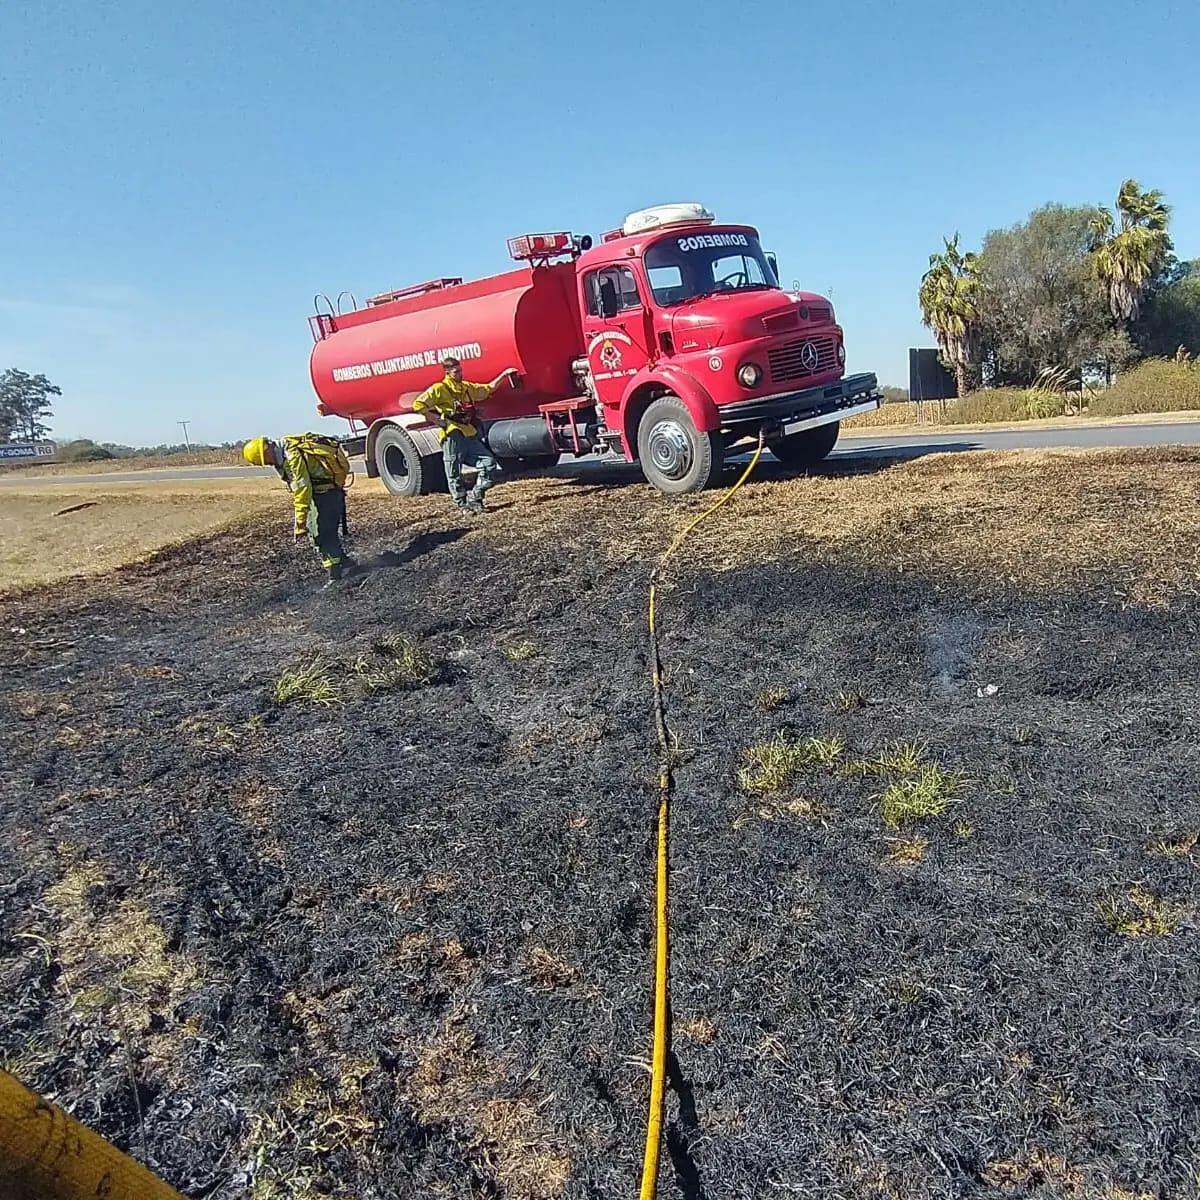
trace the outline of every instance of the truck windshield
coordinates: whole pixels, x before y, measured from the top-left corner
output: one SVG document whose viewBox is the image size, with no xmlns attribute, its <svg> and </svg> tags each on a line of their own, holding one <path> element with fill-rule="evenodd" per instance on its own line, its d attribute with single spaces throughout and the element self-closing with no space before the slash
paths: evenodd
<svg viewBox="0 0 1200 1200">
<path fill-rule="evenodd" d="M 702 296 L 734 291 L 778 287 L 777 279 L 755 235 L 739 231 L 708 231 L 667 237 L 647 248 L 643 258 L 655 302 L 661 306 L 669 306 Z"/>
</svg>

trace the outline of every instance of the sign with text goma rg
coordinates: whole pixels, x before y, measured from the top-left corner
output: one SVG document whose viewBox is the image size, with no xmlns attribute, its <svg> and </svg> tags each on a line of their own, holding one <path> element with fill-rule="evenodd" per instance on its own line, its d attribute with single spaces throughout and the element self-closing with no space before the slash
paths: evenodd
<svg viewBox="0 0 1200 1200">
<path fill-rule="evenodd" d="M 0 461 L 28 461 L 52 459 L 56 457 L 58 452 L 57 444 L 53 442 L 26 442 L 22 443 L 6 443 L 0 444 Z"/>
</svg>

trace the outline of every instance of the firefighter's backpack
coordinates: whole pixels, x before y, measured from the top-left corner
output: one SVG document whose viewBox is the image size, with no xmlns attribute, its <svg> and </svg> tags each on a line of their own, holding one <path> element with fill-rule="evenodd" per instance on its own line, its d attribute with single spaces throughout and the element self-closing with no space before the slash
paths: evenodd
<svg viewBox="0 0 1200 1200">
<path fill-rule="evenodd" d="M 339 440 L 328 436 L 312 433 L 297 436 L 298 447 L 309 464 L 310 474 L 324 475 L 329 478 L 335 488 L 342 489 L 347 486 L 347 481 L 353 479 L 349 459 Z"/>
</svg>

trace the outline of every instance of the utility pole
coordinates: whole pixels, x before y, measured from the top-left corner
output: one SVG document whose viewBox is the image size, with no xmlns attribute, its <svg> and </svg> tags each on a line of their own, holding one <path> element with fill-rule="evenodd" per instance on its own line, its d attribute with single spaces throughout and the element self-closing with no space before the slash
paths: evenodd
<svg viewBox="0 0 1200 1200">
<path fill-rule="evenodd" d="M 181 420 L 176 422 L 182 427 L 185 442 L 185 446 L 188 451 L 190 451 L 190 440 L 188 434 L 188 425 L 190 424 L 190 420 Z"/>
</svg>

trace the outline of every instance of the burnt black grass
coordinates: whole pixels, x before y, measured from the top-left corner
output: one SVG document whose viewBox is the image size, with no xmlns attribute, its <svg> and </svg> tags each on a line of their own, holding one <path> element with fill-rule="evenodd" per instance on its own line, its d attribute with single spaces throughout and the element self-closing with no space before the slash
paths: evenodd
<svg viewBox="0 0 1200 1200">
<path fill-rule="evenodd" d="M 99 957 L 126 983 L 130 1041 L 151 1164 L 186 1194 L 214 1197 L 631 1197 L 637 1194 L 649 1055 L 655 755 L 642 628 L 651 545 L 605 563 L 594 546 L 647 498 L 610 494 L 611 525 L 574 538 L 571 503 L 541 506 L 541 521 L 562 522 L 556 550 L 485 525 L 327 592 L 257 526 L 162 556 L 107 585 L 58 589 L 4 605 L 0 809 L 0 1054 L 29 1082 L 125 1148 L 137 1146 L 137 1107 L 113 1007 L 68 985 L 89 982 L 79 940 L 88 928 L 138 929 Z M 661 1195 L 695 1197 L 821 1196 L 834 1200 L 1035 1196 L 1061 1200 L 1192 1197 L 1200 1158 L 1200 957 L 1197 953 L 1200 666 L 1179 647 L 1196 644 L 1197 600 L 1182 587 L 1160 608 L 1126 601 L 1099 575 L 1060 591 L 898 569 L 879 548 L 840 543 L 817 553 L 711 571 L 693 558 L 666 589 L 661 620 L 671 728 L 682 746 L 671 822 L 673 1058 Z M 378 691 L 347 685 L 335 707 L 272 701 L 274 684 L 290 663 L 380 661 L 381 634 L 401 629 L 437 671 Z M 951 803 L 889 828 L 880 796 L 931 763 L 958 783 Z M 739 774 L 747 746 L 807 746 L 781 794 L 748 796 Z M 394 508 L 358 506 L 359 551 L 401 546 Z M 216 549 L 237 587 L 217 586 L 207 568 Z"/>
</svg>

